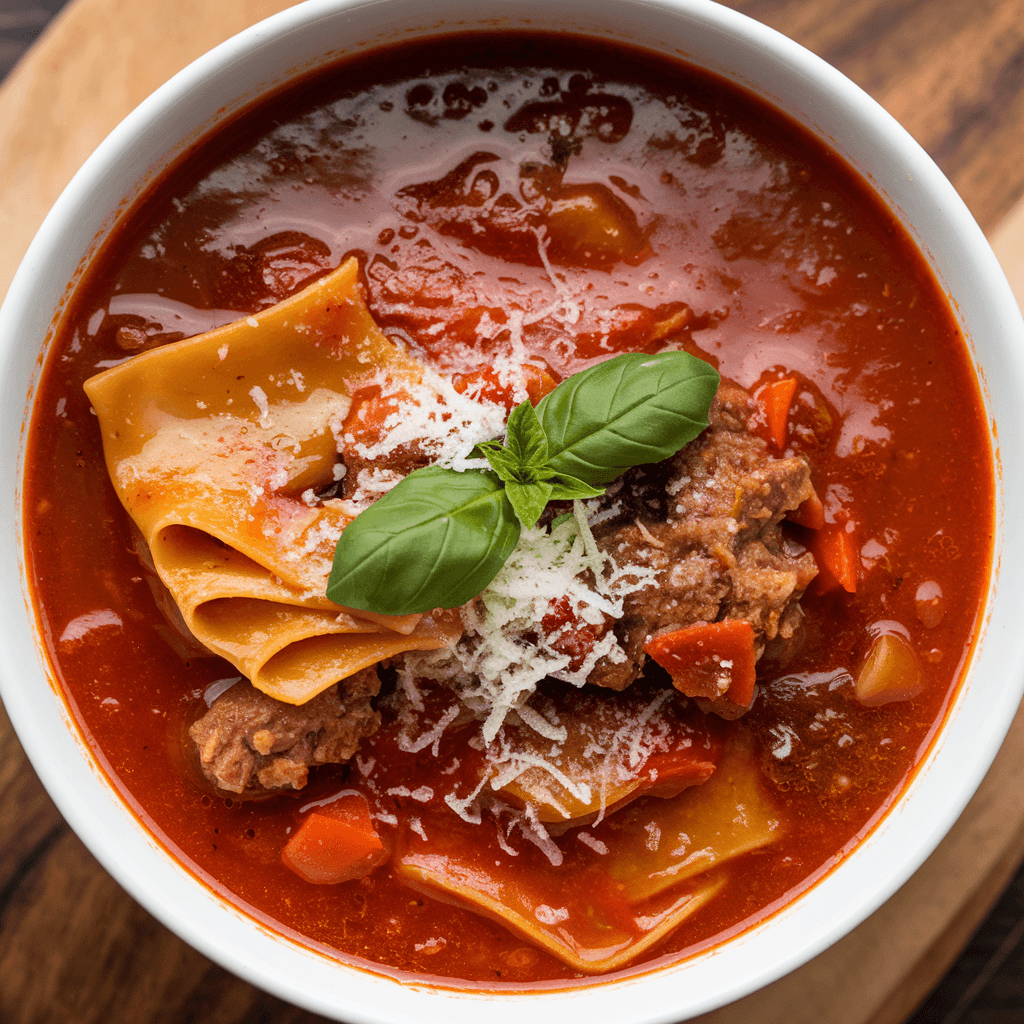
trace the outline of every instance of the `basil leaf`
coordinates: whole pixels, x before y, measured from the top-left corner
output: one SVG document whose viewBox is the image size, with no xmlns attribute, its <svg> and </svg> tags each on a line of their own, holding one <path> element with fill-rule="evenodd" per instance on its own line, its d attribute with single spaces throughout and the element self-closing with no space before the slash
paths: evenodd
<svg viewBox="0 0 1024 1024">
<path fill-rule="evenodd" d="M 474 452 L 485 457 L 501 480 L 507 484 L 534 485 L 541 481 L 547 453 L 547 441 L 532 405 L 525 401 L 511 411 L 506 426 L 506 441 L 503 447 L 496 441 L 482 442 L 475 447 Z"/>
<path fill-rule="evenodd" d="M 543 466 L 547 462 L 548 450 L 548 443 L 543 429 L 532 404 L 527 400 L 512 410 L 507 421 L 505 448 L 517 458 L 520 465 L 525 469 Z"/>
<path fill-rule="evenodd" d="M 719 374 L 704 361 L 683 352 L 666 352 L 654 355 L 622 354 L 568 378 L 540 401 L 535 411 L 548 441 L 548 467 L 595 486 L 609 484 L 631 466 L 662 461 L 675 453 L 708 426 L 707 412 L 718 385 Z"/>
<path fill-rule="evenodd" d="M 595 488 L 581 480 L 564 474 L 559 474 L 550 480 L 551 492 L 548 500 L 562 500 L 581 499 L 597 497 L 605 493 L 605 488 Z"/>
<path fill-rule="evenodd" d="M 552 487 L 551 483 L 541 482 L 525 485 L 510 480 L 505 486 L 508 498 L 521 524 L 525 527 L 531 527 L 535 525 L 552 495 Z"/>
<path fill-rule="evenodd" d="M 472 471 L 462 473 L 434 466 L 414 471 L 346 526 L 338 543 L 327 590 L 328 598 L 348 607 L 395 615 L 424 612 L 436 607 L 454 608 L 474 598 L 489 584 L 519 541 L 520 525 L 502 483 L 492 473 Z"/>
<path fill-rule="evenodd" d="M 496 441 L 479 443 L 474 450 L 475 454 L 482 455 L 489 463 L 492 469 L 502 482 L 526 482 L 521 479 L 521 468 L 519 462 L 513 453 Z"/>
</svg>

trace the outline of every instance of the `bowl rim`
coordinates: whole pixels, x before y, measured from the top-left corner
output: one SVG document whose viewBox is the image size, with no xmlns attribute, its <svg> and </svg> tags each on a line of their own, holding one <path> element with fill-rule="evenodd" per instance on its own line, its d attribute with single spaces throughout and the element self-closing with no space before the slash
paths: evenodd
<svg viewBox="0 0 1024 1024">
<path fill-rule="evenodd" d="M 836 885 L 834 872 L 761 924 L 696 958 L 627 977 L 591 978 L 585 986 L 516 992 L 505 989 L 439 988 L 413 978 L 402 983 L 369 969 L 347 967 L 291 942 L 215 896 L 148 833 L 93 760 L 74 778 L 47 755 L 55 715 L 75 734 L 60 749 L 85 761 L 85 746 L 59 696 L 50 690 L 51 713 L 39 718 L 40 703 L 20 681 L 50 673 L 38 638 L 25 639 L 25 618 L 37 625 L 24 558 L 20 504 L 27 418 L 21 417 L 19 449 L 0 452 L 0 470 L 14 485 L 1 529 L 8 542 L 0 572 L 18 571 L 22 590 L 0 602 L 0 693 L 31 761 L 63 814 L 108 871 L 150 912 L 202 953 L 255 984 L 324 1016 L 342 1015 L 353 1024 L 423 1020 L 427 995 L 435 1001 L 429 1012 L 461 1023 L 484 1008 L 500 1024 L 518 1014 L 524 997 L 542 1022 L 562 1014 L 566 998 L 599 1021 L 662 1024 L 716 1008 L 758 989 L 812 958 L 873 912 L 921 865 L 962 811 L 991 763 L 1024 691 L 1024 650 L 1011 640 L 1009 618 L 1024 611 L 1024 590 L 999 569 L 1024 548 L 1000 510 L 985 637 L 1003 636 L 1002 675 L 1015 683 L 989 697 L 990 721 L 964 717 L 965 696 L 981 675 L 977 655 L 937 742 L 933 744 L 899 803 L 845 861 L 846 877 L 869 878 L 883 837 L 912 817 L 918 843 L 890 854 L 884 883 L 864 887 L 836 913 L 826 906 Z M 916 200 L 894 187 L 896 170 L 912 174 L 918 188 L 958 236 L 974 276 L 990 304 L 990 329 L 1016 339 L 997 367 L 1006 377 L 985 373 L 982 382 L 989 407 L 1006 390 L 1024 394 L 1023 325 L 1015 299 L 989 246 L 962 201 L 922 149 L 879 105 L 828 64 L 774 30 L 708 0 L 572 0 L 553 12 L 547 0 L 508 0 L 499 18 L 479 18 L 480 27 L 534 26 L 546 17 L 590 27 L 596 10 L 618 24 L 643 15 L 729 38 L 734 49 L 770 65 L 785 83 L 805 88 L 848 117 L 848 131 L 830 143 L 900 211 Z M 26 254 L 0 311 L 0 380 L 7 406 L 22 413 L 33 404 L 12 382 L 24 378 L 24 357 L 13 373 L 9 339 L 40 320 L 32 306 L 54 292 L 39 283 L 74 258 L 77 273 L 90 253 L 57 256 L 70 222 L 102 196 L 115 214 L 159 172 L 157 137 L 182 120 L 187 98 L 213 81 L 222 89 L 240 67 L 326 29 L 371 20 L 385 8 L 419 16 L 423 34 L 435 34 L 448 21 L 461 30 L 472 29 L 470 0 L 453 0 L 444 19 L 424 0 L 308 0 L 243 31 L 186 67 L 134 110 L 96 150 L 56 203 Z M 978 742 L 975 756 L 959 758 L 957 784 L 930 820 L 908 810 L 907 796 L 930 786 L 947 732 L 969 731 Z M 755 962 L 740 980 L 729 979 L 730 964 L 740 950 L 765 948 L 768 930 L 774 947 L 787 937 L 786 953 Z M 1022 489 L 1017 462 L 1006 457 L 996 466 L 999 509 L 1011 508 Z M 1024 434 L 1020 414 L 1000 416 L 994 451 L 1005 455 Z M 212 124 L 208 117 L 183 136 L 174 155 L 205 134 Z M 858 165 L 856 148 L 870 140 L 878 151 L 873 167 Z M 215 903 L 192 914 L 196 885 Z M 813 930 L 792 921 L 816 904 Z M 245 106 L 262 87 L 238 93 L 233 111 Z M 750 81 L 722 67 L 710 68 L 749 88 Z M 960 294 L 945 274 L 939 277 L 954 299 Z M 697 993 L 683 991 L 700 981 L 714 986 Z M 300 966 L 321 985 L 309 991 Z M 128 177 L 140 183 L 130 194 L 122 186 Z M 253 941 L 269 956 L 254 961 Z M 268 962 L 287 956 L 288 971 Z M 918 234 L 927 258 L 938 256 Z M 106 231 L 102 225 L 92 233 L 93 245 Z M 123 168 L 113 185 L 109 168 Z M 117 835 L 116 849 L 104 829 Z M 35 356 L 35 382 L 42 357 Z"/>
</svg>

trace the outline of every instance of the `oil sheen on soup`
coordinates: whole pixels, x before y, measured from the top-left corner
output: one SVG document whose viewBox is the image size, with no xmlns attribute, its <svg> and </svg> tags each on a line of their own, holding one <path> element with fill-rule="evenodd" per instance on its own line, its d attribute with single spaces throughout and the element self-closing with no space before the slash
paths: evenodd
<svg viewBox="0 0 1024 1024">
<path fill-rule="evenodd" d="M 83 734 L 126 803 L 190 872 L 260 921 L 315 948 L 383 970 L 497 986 L 569 981 L 690 955 L 764 919 L 838 863 L 897 798 L 939 727 L 973 643 L 992 553 L 992 461 L 978 389 L 950 309 L 913 245 L 876 196 L 832 153 L 779 113 L 714 76 L 645 53 L 581 38 L 452 36 L 369 55 L 326 71 L 262 103 L 196 146 L 122 222 L 84 275 L 52 346 L 33 413 L 26 486 L 26 537 L 37 603 L 54 671 Z M 511 410 L 528 402 L 548 425 L 600 420 L 599 368 L 624 353 L 631 374 L 692 354 L 722 376 L 687 445 L 657 462 L 633 458 L 615 481 L 545 502 L 541 476 L 493 485 L 540 497 L 535 526 L 512 521 L 518 542 L 485 590 L 456 607 L 397 613 L 325 597 L 335 542 L 364 510 L 439 470 L 498 479 L 472 446 L 504 435 Z"/>
</svg>

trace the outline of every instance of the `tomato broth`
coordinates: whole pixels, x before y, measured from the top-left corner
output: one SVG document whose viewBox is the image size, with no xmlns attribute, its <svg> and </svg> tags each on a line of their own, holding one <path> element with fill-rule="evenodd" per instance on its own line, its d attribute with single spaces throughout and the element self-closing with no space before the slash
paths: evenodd
<svg viewBox="0 0 1024 1024">
<path fill-rule="evenodd" d="M 949 304 L 911 240 L 878 196 L 819 140 L 762 101 L 715 76 L 646 52 L 587 39 L 515 34 L 453 36 L 386 49 L 337 65 L 270 98 L 213 133 L 167 172 L 115 230 L 79 284 L 47 358 L 31 421 L 24 517 L 31 578 L 53 670 L 87 742 L 127 804 L 190 872 L 255 918 L 307 944 L 382 970 L 493 986 L 562 983 L 584 975 L 494 921 L 442 903 L 407 885 L 388 866 L 341 885 L 310 885 L 281 863 L 281 851 L 311 805 L 359 779 L 355 766 L 320 767 L 301 792 L 248 802 L 216 792 L 203 780 L 188 749 L 187 728 L 204 710 L 206 689 L 238 672 L 183 640 L 160 609 L 163 598 L 139 560 L 130 522 L 108 480 L 99 432 L 81 384 L 105 366 L 267 308 L 354 255 L 370 311 L 386 335 L 447 375 L 480 375 L 513 350 L 559 379 L 619 352 L 684 348 L 754 394 L 775 380 L 796 379 L 785 450 L 807 458 L 826 519 L 855 537 L 856 591 L 812 584 L 804 598 L 803 640 L 786 662 L 763 658 L 753 707 L 741 719 L 708 724 L 715 737 L 741 736 L 755 753 L 763 790 L 781 822 L 780 839 L 731 861 L 717 894 L 629 969 L 693 953 L 757 922 L 836 865 L 896 800 L 941 725 L 973 642 L 987 583 L 993 536 L 992 458 L 978 386 Z M 922 685 L 910 698 L 867 707 L 857 699 L 855 680 L 880 635 L 898 635 L 915 654 Z M 387 764 L 385 785 L 450 792 L 458 774 L 439 775 L 446 753 L 410 755 L 395 747 L 386 722 L 361 755 Z M 473 825 L 401 792 L 391 805 L 443 844 L 473 843 Z M 593 852 L 563 839 L 566 901 L 598 899 L 580 883 Z M 501 871 L 530 873 L 540 850 L 509 856 Z M 809 544 L 807 527 L 793 526 L 791 543 Z M 592 215 L 615 229 L 588 232 Z"/>
</svg>

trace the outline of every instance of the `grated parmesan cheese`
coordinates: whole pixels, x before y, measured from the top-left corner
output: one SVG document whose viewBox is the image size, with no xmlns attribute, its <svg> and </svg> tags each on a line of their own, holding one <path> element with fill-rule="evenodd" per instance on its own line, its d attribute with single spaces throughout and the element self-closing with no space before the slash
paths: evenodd
<svg viewBox="0 0 1024 1024">
<path fill-rule="evenodd" d="M 576 834 L 577 839 L 600 855 L 607 855 L 609 851 L 607 844 L 586 831 L 580 830 Z"/>
<path fill-rule="evenodd" d="M 569 912 L 566 908 L 553 908 L 544 904 L 539 904 L 535 909 L 534 913 L 536 918 L 542 923 L 551 926 L 566 920 L 570 917 Z"/>
<path fill-rule="evenodd" d="M 613 632 L 605 627 L 608 620 L 622 617 L 624 597 L 655 583 L 656 571 L 650 567 L 617 563 L 612 557 L 598 549 L 581 503 L 575 502 L 573 517 L 549 530 L 541 526 L 523 530 L 519 544 L 490 585 L 461 611 L 466 633 L 456 646 L 441 651 L 410 653 L 406 658 L 403 673 L 453 685 L 464 704 L 483 720 L 483 740 L 490 745 L 509 713 L 516 712 L 520 719 L 548 738 L 559 739 L 558 727 L 523 708 L 539 682 L 549 676 L 581 687 L 599 660 L 606 657 L 617 663 L 626 657 Z M 547 636 L 538 632 L 538 625 L 557 603 L 567 602 L 573 619 L 605 630 L 577 668 L 571 668 L 572 657 L 552 646 L 564 629 Z"/>
<path fill-rule="evenodd" d="M 359 442 L 351 433 L 340 438 L 339 451 L 347 449 L 370 461 L 383 459 L 402 445 L 415 445 L 435 463 L 457 469 L 463 468 L 460 463 L 477 443 L 500 435 L 504 429 L 507 413 L 505 405 L 459 393 L 450 379 L 425 367 L 422 380 L 416 383 L 405 380 L 376 379 L 372 382 L 380 387 L 382 396 L 394 395 L 399 401 L 395 410 L 388 415 L 381 426 L 379 438 L 372 443 Z"/>
<path fill-rule="evenodd" d="M 264 390 L 260 386 L 255 386 L 250 389 L 249 394 L 257 408 L 260 414 L 259 419 L 259 425 L 265 429 L 271 425 L 270 414 L 268 398 Z"/>
</svg>

